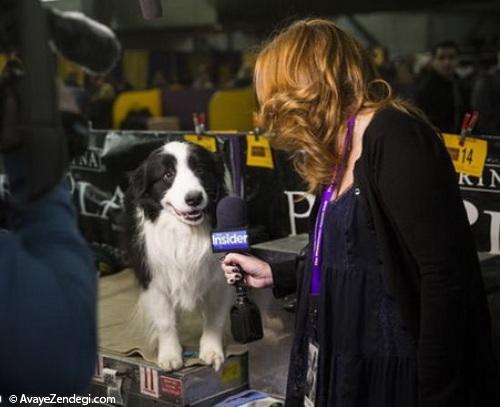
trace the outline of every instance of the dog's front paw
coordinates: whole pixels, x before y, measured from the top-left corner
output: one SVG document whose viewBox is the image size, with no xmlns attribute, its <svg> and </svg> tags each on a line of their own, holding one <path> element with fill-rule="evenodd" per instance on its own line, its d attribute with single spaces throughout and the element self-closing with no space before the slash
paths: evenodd
<svg viewBox="0 0 500 407">
<path fill-rule="evenodd" d="M 199 356 L 202 361 L 206 364 L 208 365 L 212 365 L 215 371 L 218 371 L 224 361 L 224 356 L 223 352 L 218 350 L 212 349 L 206 349 L 203 351 L 201 351 Z"/>
<path fill-rule="evenodd" d="M 183 362 L 182 353 L 172 352 L 161 352 L 158 357 L 158 364 L 160 368 L 166 371 L 170 371 L 177 370 L 183 367 Z"/>
<path fill-rule="evenodd" d="M 215 370 L 218 371 L 224 361 L 224 353 L 222 348 L 222 344 L 218 342 L 209 340 L 202 340 L 200 343 L 200 350 L 199 357 L 204 363 L 208 365 L 212 365 Z"/>
</svg>

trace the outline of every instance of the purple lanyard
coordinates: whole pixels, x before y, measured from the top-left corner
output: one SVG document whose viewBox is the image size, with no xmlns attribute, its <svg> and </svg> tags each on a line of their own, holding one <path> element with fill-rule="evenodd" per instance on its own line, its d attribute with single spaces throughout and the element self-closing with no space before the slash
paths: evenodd
<svg viewBox="0 0 500 407">
<path fill-rule="evenodd" d="M 345 169 L 344 166 L 344 162 L 351 147 L 355 120 L 355 114 L 349 118 L 347 125 L 347 130 L 344 142 L 340 165 L 333 181 L 323 193 L 319 210 L 316 220 L 313 247 L 313 254 L 312 277 L 310 294 L 314 296 L 319 296 L 321 283 L 321 262 L 322 264 L 321 248 L 325 214 L 328 205 L 336 190 L 338 184 L 341 180 Z"/>
</svg>

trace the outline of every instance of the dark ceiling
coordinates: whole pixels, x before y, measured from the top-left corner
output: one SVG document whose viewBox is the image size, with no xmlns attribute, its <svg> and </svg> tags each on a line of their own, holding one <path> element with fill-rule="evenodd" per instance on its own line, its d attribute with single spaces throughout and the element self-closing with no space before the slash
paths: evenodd
<svg viewBox="0 0 500 407">
<path fill-rule="evenodd" d="M 312 16 L 329 16 L 343 14 L 389 11 L 460 11 L 458 12 L 500 10 L 500 0 L 389 0 L 216 0 L 219 22 L 226 24 L 256 23 L 260 22 L 264 24 L 297 17 Z"/>
</svg>

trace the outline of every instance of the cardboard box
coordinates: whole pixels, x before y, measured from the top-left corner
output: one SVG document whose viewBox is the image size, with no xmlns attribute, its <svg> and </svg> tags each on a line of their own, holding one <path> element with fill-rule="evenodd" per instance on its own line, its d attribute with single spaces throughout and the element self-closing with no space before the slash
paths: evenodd
<svg viewBox="0 0 500 407">
<path fill-rule="evenodd" d="M 249 388 L 248 354 L 228 357 L 218 373 L 211 366 L 191 366 L 175 372 L 164 372 L 154 364 L 145 361 L 138 357 L 126 357 L 117 354 L 103 353 L 99 355 L 95 373 L 89 393 L 93 396 L 112 396 L 116 398 L 116 403 L 110 405 L 120 405 L 125 407 L 174 406 L 210 407 L 230 396 Z"/>
</svg>

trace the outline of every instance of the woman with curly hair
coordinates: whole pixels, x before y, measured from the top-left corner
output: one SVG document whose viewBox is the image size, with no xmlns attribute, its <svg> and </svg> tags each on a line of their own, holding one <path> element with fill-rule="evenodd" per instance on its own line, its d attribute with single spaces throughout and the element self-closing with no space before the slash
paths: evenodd
<svg viewBox="0 0 500 407">
<path fill-rule="evenodd" d="M 354 38 L 328 20 L 314 19 L 295 22 L 272 39 L 259 54 L 255 70 L 255 84 L 262 124 L 270 133 L 274 147 L 290 152 L 296 169 L 317 199 L 311 215 L 310 242 L 303 272 L 294 273 L 296 262 L 269 264 L 252 256 L 228 254 L 223 261 L 222 267 L 230 283 L 239 278 L 235 264 L 243 268 L 245 284 L 252 287 L 273 287 L 276 297 L 296 290 L 298 295 L 295 337 L 291 353 L 286 406 L 370 407 L 432 407 L 495 406 L 496 367 L 491 346 L 488 309 L 474 243 L 450 158 L 439 134 L 422 113 L 409 104 L 392 96 L 390 86 L 378 78 L 367 53 Z"/>
</svg>

